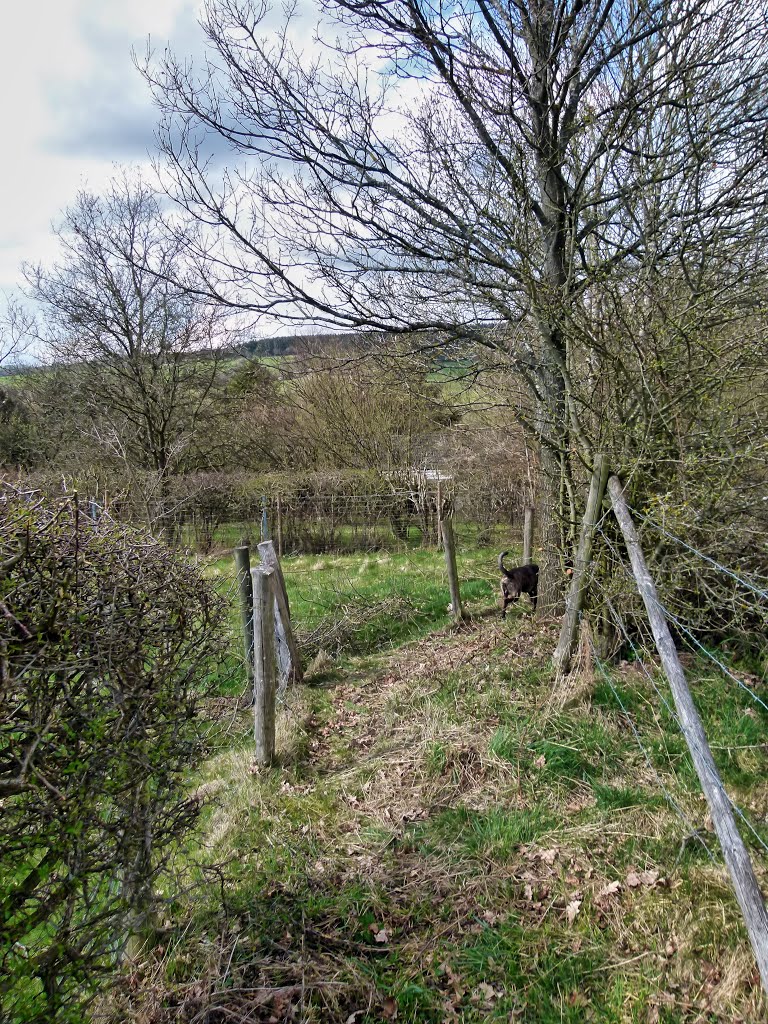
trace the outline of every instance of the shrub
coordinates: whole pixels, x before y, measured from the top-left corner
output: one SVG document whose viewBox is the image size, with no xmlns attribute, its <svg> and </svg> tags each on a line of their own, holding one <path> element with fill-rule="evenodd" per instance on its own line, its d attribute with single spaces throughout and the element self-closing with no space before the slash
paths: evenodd
<svg viewBox="0 0 768 1024">
<path fill-rule="evenodd" d="M 196 818 L 196 803 L 184 793 L 188 771 L 205 750 L 207 729 L 200 708 L 207 689 L 207 670 L 220 653 L 223 609 L 197 567 L 157 542 L 104 518 L 96 524 L 82 514 L 75 496 L 52 501 L 4 486 L 0 493 L 0 795 L 3 823 L 0 872 L 0 1019 L 13 1022 L 76 1021 L 102 975 L 114 968 L 128 941 L 144 940 L 151 935 L 157 883 L 181 837 Z"/>
</svg>

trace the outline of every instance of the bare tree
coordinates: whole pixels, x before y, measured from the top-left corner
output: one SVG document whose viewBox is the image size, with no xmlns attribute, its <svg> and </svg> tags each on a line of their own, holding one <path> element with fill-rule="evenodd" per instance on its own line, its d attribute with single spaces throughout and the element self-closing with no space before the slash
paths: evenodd
<svg viewBox="0 0 768 1024">
<path fill-rule="evenodd" d="M 63 259 L 49 269 L 41 266 L 24 268 L 33 297 L 42 305 L 44 321 L 43 341 L 57 363 L 66 367 L 75 400 L 90 422 L 91 440 L 126 468 L 136 484 L 143 475 L 149 506 L 162 516 L 168 476 L 184 468 L 198 444 L 202 427 L 215 412 L 213 398 L 221 375 L 216 340 L 221 318 L 215 307 L 195 299 L 184 290 L 185 274 L 181 244 L 165 231 L 157 195 L 141 179 L 124 174 L 113 181 L 103 198 L 83 192 L 67 211 L 58 233 Z"/>
<path fill-rule="evenodd" d="M 429 366 L 422 360 L 392 351 L 385 356 L 370 353 L 365 346 L 349 346 L 343 351 L 329 344 L 314 346 L 309 342 L 306 353 L 297 356 L 285 369 L 281 404 L 293 419 L 281 433 L 285 449 L 283 457 L 289 465 L 328 468 L 388 470 L 411 467 L 422 461 L 427 441 L 449 425 L 455 412 L 439 387 L 428 379 Z"/>
<path fill-rule="evenodd" d="M 0 461 L 4 464 L 18 464 L 24 461 L 28 453 L 28 417 L 24 401 L 17 387 L 0 383 Z M 31 313 L 14 297 L 3 296 L 0 311 L 0 375 L 18 369 L 19 360 L 27 351 L 32 341 L 33 321 Z"/>
<path fill-rule="evenodd" d="M 163 113 L 160 135 L 174 197 L 195 219 L 186 247 L 199 275 L 198 292 L 258 313 L 394 332 L 437 331 L 501 348 L 530 388 L 536 411 L 529 424 L 541 444 L 545 548 L 560 551 L 573 541 L 579 498 L 574 485 L 579 461 L 589 466 L 605 420 L 594 401 L 595 384 L 607 370 L 598 339 L 605 310 L 619 298 L 626 308 L 639 284 L 652 301 L 651 279 L 677 281 L 675 316 L 682 324 L 724 309 L 722 297 L 749 285 L 764 252 L 766 65 L 763 24 L 733 0 L 714 6 L 705 0 L 587 0 L 480 0 L 427 4 L 417 0 L 324 0 L 324 31 L 334 41 L 300 47 L 294 42 L 307 28 L 296 15 L 270 35 L 268 7 L 253 0 L 209 0 L 202 23 L 213 55 L 203 69 L 167 56 L 144 67 Z M 221 174 L 210 160 L 210 136 L 229 146 L 234 162 Z M 544 572 L 541 608 L 555 605 L 563 576 Z"/>
<path fill-rule="evenodd" d="M 3 296 L 2 305 L 0 312 L 0 366 L 5 370 L 14 365 L 27 351 L 32 341 L 33 319 L 31 312 L 25 308 L 19 300 L 12 296 Z"/>
</svg>

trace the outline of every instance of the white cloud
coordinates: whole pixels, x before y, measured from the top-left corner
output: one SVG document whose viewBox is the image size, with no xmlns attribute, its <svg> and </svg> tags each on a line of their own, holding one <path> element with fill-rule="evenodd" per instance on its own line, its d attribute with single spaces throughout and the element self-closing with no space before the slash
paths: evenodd
<svg viewBox="0 0 768 1024">
<path fill-rule="evenodd" d="M 201 46 L 202 38 L 195 24 L 199 0 L 41 0 L 33 4 L 5 3 L 0 21 L 0 94 L 3 98 L 5 144 L 0 169 L 0 289 L 9 290 L 21 281 L 20 261 L 49 260 L 56 251 L 49 227 L 82 186 L 99 190 L 113 173 L 115 161 L 142 162 L 152 144 L 155 116 L 145 84 L 131 62 L 131 48 L 143 53 L 148 35 L 160 47 L 168 41 L 182 53 Z"/>
</svg>

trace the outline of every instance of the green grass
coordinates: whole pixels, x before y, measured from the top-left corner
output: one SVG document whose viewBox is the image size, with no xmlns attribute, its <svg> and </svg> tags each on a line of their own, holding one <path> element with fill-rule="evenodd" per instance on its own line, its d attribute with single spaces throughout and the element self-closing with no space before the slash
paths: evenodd
<svg viewBox="0 0 768 1024">
<path fill-rule="evenodd" d="M 481 812 L 459 807 L 443 811 L 425 825 L 414 830 L 409 838 L 415 850 L 430 853 L 449 850 L 453 857 L 465 859 L 484 859 L 507 860 L 523 845 L 534 841 L 550 831 L 555 821 L 543 810 L 538 808 L 527 810 L 508 810 L 494 808 Z"/>
<path fill-rule="evenodd" d="M 700 658 L 687 668 L 688 680 L 706 732 L 713 746 L 718 768 L 724 782 L 737 790 L 754 785 L 765 767 L 768 739 L 768 710 L 732 680 L 721 674 L 712 672 L 710 663 Z M 684 783 L 688 789 L 699 792 L 699 784 L 688 750 L 673 713 L 672 699 L 665 681 L 660 676 L 657 681 L 658 692 L 647 682 L 632 687 L 620 682 L 613 684 L 622 704 L 642 729 L 648 733 L 648 749 L 655 767 L 662 771 L 672 768 L 679 782 Z M 605 709 L 618 710 L 620 706 L 616 696 L 607 683 L 600 683 L 595 689 L 593 703 Z"/>
<path fill-rule="evenodd" d="M 161 997 L 169 1022 L 202 1013 L 201 999 L 213 999 L 222 1018 L 241 1019 L 253 1011 L 254 992 L 267 1000 L 254 1019 L 376 1024 L 383 1021 L 542 1024 L 714 1024 L 765 1019 L 766 1005 L 752 976 L 751 957 L 722 866 L 711 862 L 667 799 L 669 795 L 719 856 L 684 743 L 652 684 L 632 665 L 612 669 L 613 689 L 598 677 L 567 710 L 551 710 L 553 680 L 549 660 L 558 626 L 534 619 L 523 604 L 502 624 L 495 603 L 495 551 L 461 545 L 462 591 L 474 618 L 451 630 L 442 553 L 421 549 L 385 554 L 288 557 L 283 563 L 296 629 L 305 638 L 338 638 L 333 669 L 293 692 L 279 722 L 279 763 L 268 771 L 252 771 L 248 715 L 234 729 L 224 750 L 200 769 L 199 781 L 214 792 L 172 907 L 164 951 L 148 956 L 114 1019 L 137 1023 L 148 1000 Z M 745 693 L 697 662 L 688 670 L 723 776 L 762 834 L 768 814 L 764 717 Z M 226 592 L 233 578 L 229 557 L 212 566 Z"/>
<path fill-rule="evenodd" d="M 283 557 L 282 564 L 294 629 L 310 656 L 322 648 L 334 657 L 343 651 L 345 657 L 389 649 L 450 623 L 448 583 L 443 553 L 429 548 L 415 547 L 403 552 L 382 552 L 365 555 L 304 555 Z M 463 547 L 457 559 L 463 601 L 470 613 L 481 614 L 492 613 L 496 607 L 495 551 L 487 548 Z M 235 573 L 230 556 L 214 560 L 211 569 L 225 589 Z"/>
</svg>

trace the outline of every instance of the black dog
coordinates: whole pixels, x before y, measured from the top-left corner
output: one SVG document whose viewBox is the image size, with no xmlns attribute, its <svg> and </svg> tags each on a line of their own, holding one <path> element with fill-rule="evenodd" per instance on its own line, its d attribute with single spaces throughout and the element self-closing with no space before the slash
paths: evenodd
<svg viewBox="0 0 768 1024">
<path fill-rule="evenodd" d="M 503 575 L 500 586 L 503 600 L 502 619 L 506 616 L 507 605 L 517 601 L 523 592 L 530 596 L 534 611 L 536 607 L 539 569 L 537 565 L 531 564 L 507 570 L 502 561 L 507 553 L 506 551 L 500 554 L 498 561 L 499 568 Z"/>
</svg>

